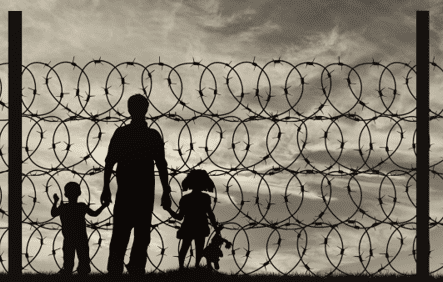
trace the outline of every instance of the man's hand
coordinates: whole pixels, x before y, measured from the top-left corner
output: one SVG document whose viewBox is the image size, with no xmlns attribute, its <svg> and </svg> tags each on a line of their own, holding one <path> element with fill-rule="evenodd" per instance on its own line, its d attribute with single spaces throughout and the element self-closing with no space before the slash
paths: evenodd
<svg viewBox="0 0 443 282">
<path fill-rule="evenodd" d="M 163 192 L 161 200 L 161 206 L 162 206 L 164 210 L 166 210 L 170 209 L 171 205 L 171 201 L 169 193 L 167 193 Z"/>
<path fill-rule="evenodd" d="M 108 186 L 104 186 L 100 199 L 102 205 L 109 205 L 110 202 L 112 202 L 111 195 L 110 187 Z"/>
<path fill-rule="evenodd" d="M 55 193 L 53 196 L 55 204 L 56 203 L 57 203 L 59 199 L 58 195 Z"/>
</svg>

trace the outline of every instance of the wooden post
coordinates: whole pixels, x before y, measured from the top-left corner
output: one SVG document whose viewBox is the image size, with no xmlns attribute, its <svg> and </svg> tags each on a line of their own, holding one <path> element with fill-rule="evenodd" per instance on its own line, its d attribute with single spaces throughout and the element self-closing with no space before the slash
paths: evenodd
<svg viewBox="0 0 443 282">
<path fill-rule="evenodd" d="M 8 184 L 8 207 L 9 213 L 8 224 L 9 230 L 8 239 L 8 275 L 20 278 L 22 271 L 22 208 L 22 124 L 22 26 L 22 11 L 9 11 L 8 16 L 8 70 L 9 74 L 8 83 L 9 94 L 8 98 L 9 102 L 8 119 L 8 163 L 9 167 Z"/>
<path fill-rule="evenodd" d="M 429 256 L 430 252 L 429 233 L 429 150 L 430 146 L 429 127 L 429 35 L 429 11 L 416 11 L 416 59 L 417 63 L 416 72 L 417 79 L 416 82 L 416 94 L 417 108 L 416 112 L 417 124 L 416 132 L 417 152 L 416 166 L 417 170 L 416 183 L 417 239 L 417 248 L 416 252 L 417 260 L 417 277 L 425 279 L 429 277 Z"/>
</svg>

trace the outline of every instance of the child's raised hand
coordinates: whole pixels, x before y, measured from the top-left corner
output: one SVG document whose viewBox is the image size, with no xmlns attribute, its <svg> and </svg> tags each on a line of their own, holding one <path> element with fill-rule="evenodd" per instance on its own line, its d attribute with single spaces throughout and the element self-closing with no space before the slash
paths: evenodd
<svg viewBox="0 0 443 282">
<path fill-rule="evenodd" d="M 55 193 L 54 193 L 53 197 L 55 202 L 57 202 L 59 199 L 58 195 Z"/>
</svg>

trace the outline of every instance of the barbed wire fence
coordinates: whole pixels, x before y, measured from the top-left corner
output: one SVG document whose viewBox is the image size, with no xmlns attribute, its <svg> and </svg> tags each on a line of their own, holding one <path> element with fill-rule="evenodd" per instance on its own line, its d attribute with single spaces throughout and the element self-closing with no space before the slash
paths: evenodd
<svg viewBox="0 0 443 282">
<path fill-rule="evenodd" d="M 396 205 L 407 204 L 415 211 L 414 195 L 415 183 L 415 131 L 406 131 L 404 127 L 416 128 L 415 106 L 405 110 L 404 97 L 416 101 L 410 82 L 415 76 L 415 67 L 403 62 L 394 62 L 387 65 L 374 61 L 351 66 L 339 61 L 325 66 L 313 61 L 294 64 L 281 59 L 274 59 L 261 66 L 253 60 L 235 64 L 216 62 L 207 65 L 194 61 L 171 66 L 161 61 L 144 66 L 134 60 L 115 65 L 101 58 L 89 62 L 82 68 L 73 60 L 54 64 L 33 61 L 23 69 L 24 109 L 23 118 L 33 123 L 27 134 L 23 164 L 31 162 L 36 168 L 23 174 L 24 190 L 23 226 L 29 227 L 31 234 L 25 243 L 25 266 L 39 272 L 33 265 L 38 256 L 48 256 L 41 251 L 45 242 L 52 241 L 50 255 L 57 266 L 61 267 L 61 252 L 56 247 L 56 239 L 60 237 L 61 225 L 53 218 L 39 221 L 37 217 L 52 204 L 52 191 L 60 192 L 63 201 L 63 183 L 58 179 L 62 174 L 78 177 L 88 204 L 93 204 L 88 177 L 103 175 L 104 163 L 93 156 L 108 145 L 102 136 L 110 137 L 113 131 L 102 131 L 101 125 L 112 123 L 117 127 L 125 125 L 131 119 L 117 108 L 119 102 L 135 93 L 128 90 L 130 84 L 150 100 L 148 125 L 162 133 L 168 156 L 180 165 L 172 168 L 170 158 L 168 170 L 173 194 L 173 206 L 178 204 L 181 179 L 191 170 L 198 167 L 207 169 L 216 184 L 213 208 L 218 219 L 222 197 L 230 206 L 233 216 L 220 220 L 229 236 L 223 236 L 233 244 L 228 257 L 238 268 L 237 273 L 250 274 L 271 266 L 283 275 L 297 268 L 314 275 L 318 274 L 307 257 L 309 247 L 308 240 L 318 242 L 317 235 L 307 235 L 313 230 L 323 230 L 328 234 L 319 239 L 332 270 L 327 273 L 345 272 L 340 267 L 344 258 L 352 257 L 363 269 L 360 273 L 377 274 L 389 268 L 402 275 L 393 262 L 406 247 L 406 235 L 416 230 L 415 216 L 402 220 L 394 217 Z M 153 263 L 152 252 L 147 253 L 152 271 L 162 271 L 162 261 L 168 247 L 163 237 L 180 226 L 179 222 L 159 216 L 154 212 L 155 220 L 151 234 L 157 236 L 159 244 L 156 255 L 161 257 L 157 263 Z M 91 266 L 100 272 L 107 272 L 97 267 L 95 258 L 102 245 L 104 234 L 112 231 L 112 209 L 110 205 L 109 216 L 96 222 L 87 220 L 89 240 L 97 248 L 91 256 Z M 66 165 L 75 151 L 71 140 L 77 133 L 68 131 L 72 124 L 92 123 L 84 140 L 87 153 L 70 165 Z M 252 252 L 249 234 L 257 230 L 267 230 L 265 254 L 259 267 L 248 265 Z M 375 271 L 370 271 L 369 264 L 376 256 L 370 234 L 383 227 L 390 229 L 384 251 L 379 254 L 386 259 Z M 365 66 L 381 69 L 377 87 L 367 86 L 374 95 L 364 99 L 362 78 L 356 70 Z M 280 270 L 276 264 L 276 253 L 288 251 L 281 248 L 283 240 L 291 240 L 295 246 L 293 267 Z M 378 212 L 373 205 L 368 209 L 363 206 L 364 183 L 370 177 L 379 177 L 381 185 L 375 190 Z M 197 68 L 201 73 L 193 93 L 185 91 L 186 71 L 180 71 L 184 67 Z M 349 254 L 344 228 L 361 232 L 354 257 Z M 349 204 L 347 216 L 340 218 L 333 193 L 346 195 Z M 283 84 L 272 87 L 269 67 L 286 67 L 286 76 L 275 75 L 285 79 Z M 78 102 L 78 111 L 63 101 L 70 95 L 66 80 L 76 81 L 75 98 Z M 338 77 L 349 90 L 347 98 L 334 96 L 332 79 Z M 49 166 L 35 158 L 39 150 L 53 153 L 58 162 Z M 390 70 L 399 66 L 405 73 L 402 79 L 408 91 L 400 93 L 395 74 Z M 55 125 L 50 148 L 44 148 L 41 144 L 51 132 L 43 131 L 42 124 Z M 91 66 L 109 66 L 105 81 L 92 80 L 97 73 Z M 211 125 L 205 136 L 191 128 L 203 120 Z M 381 147 L 371 133 L 371 129 L 388 133 Z M 86 109 L 99 97 L 106 98 L 107 104 L 100 102 L 96 115 Z M 69 79 L 56 70 L 70 66 L 79 73 Z M 42 98 L 41 84 L 49 94 L 35 110 L 31 108 L 36 98 Z M 246 177 L 256 179 L 255 198 L 244 181 Z M 256 80 L 239 75 L 246 66 L 258 75 Z M 4 222 L 8 215 L 0 188 L 0 211 Z M 127 79 L 128 68 L 139 73 L 139 82 Z M 432 174 L 442 179 L 438 167 L 442 161 L 430 164 Z M 408 146 L 412 163 L 398 161 L 405 156 L 403 146 Z M 1 226 L 0 246 L 4 245 L 9 228 Z M 319 79 L 303 76 L 302 71 L 319 71 Z M 321 156 L 315 155 L 319 145 L 312 137 L 324 140 Z M 248 79 L 256 82 L 253 92 L 245 92 Z M 43 193 L 34 182 L 37 178 L 46 180 Z M 163 84 L 170 92 L 160 94 L 152 89 Z M 431 109 L 430 120 L 442 119 L 441 113 Z M 61 131 L 65 131 L 65 147 L 56 140 Z M 442 219 L 430 219 L 430 229 L 442 224 Z M 280 219 L 271 220 L 271 214 L 278 205 Z M 176 142 L 166 131 L 172 127 L 178 134 Z M 414 237 L 409 253 L 415 261 L 416 254 Z M 221 67 L 226 75 L 221 78 L 212 68 Z M 37 68 L 46 74 L 40 78 L 30 69 Z M 6 272 L 5 256 L 1 253 L 0 262 Z M 0 155 L 6 168 L 8 163 L 0 149 Z M 284 232 L 292 232 L 292 238 L 280 236 Z M 263 143 L 254 142 L 258 135 L 265 139 Z M 43 112 L 51 102 L 56 103 L 53 108 Z M 385 192 L 385 183 L 390 183 L 391 191 Z M 3 113 L 8 104 L 0 101 Z M 335 66 L 346 74 L 334 73 Z M 163 69 L 167 69 L 167 76 L 160 77 Z M 355 130 L 354 124 L 362 125 L 360 131 Z M 222 158 L 228 152 L 233 155 L 228 159 Z M 205 142 L 202 147 L 193 146 L 198 142 Z M 443 70 L 433 61 L 434 69 Z M 278 105 L 271 104 L 276 99 L 281 99 Z M 313 87 L 314 81 L 318 81 L 320 87 Z M 398 243 L 397 251 L 389 250 Z M 400 186 L 398 178 L 407 183 Z M 101 92 L 90 89 L 102 87 Z M 69 116 L 63 119 L 58 112 Z M 316 188 L 317 195 L 309 196 Z M 37 240 L 37 248 L 30 247 Z M 52 235 L 45 240 L 44 233 Z M 347 184 L 335 187 L 334 183 Z M 389 87 L 384 85 L 389 77 Z M 33 129 L 38 134 L 32 138 Z M 317 206 L 307 206 L 316 201 Z M 5 125 L 0 132 L 4 136 Z M 251 148 L 258 148 L 255 154 Z M 399 241 L 394 244 L 395 235 Z"/>
</svg>

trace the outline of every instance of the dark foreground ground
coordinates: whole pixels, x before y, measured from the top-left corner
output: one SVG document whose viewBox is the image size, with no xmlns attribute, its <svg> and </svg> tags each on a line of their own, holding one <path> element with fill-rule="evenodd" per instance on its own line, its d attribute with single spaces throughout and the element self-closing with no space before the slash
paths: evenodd
<svg viewBox="0 0 443 282">
<path fill-rule="evenodd" d="M 342 282 L 369 281 L 381 280 L 386 281 L 415 281 L 424 282 L 423 279 L 419 279 L 414 275 L 409 276 L 381 275 L 371 277 L 363 275 L 350 275 L 352 276 L 337 275 L 326 277 L 319 277 L 304 275 L 289 275 L 285 276 L 281 275 L 233 275 L 215 272 L 211 272 L 205 269 L 199 269 L 191 268 L 184 271 L 172 270 L 162 273 L 151 273 L 136 277 L 125 274 L 119 277 L 113 277 L 106 274 L 92 274 L 85 276 L 81 276 L 74 274 L 68 277 L 50 273 L 44 274 L 23 274 L 19 279 L 19 281 L 27 282 L 28 281 L 45 281 L 43 282 L 60 281 L 66 282 L 71 281 L 89 281 L 93 282 L 116 281 L 120 282 L 127 281 L 151 281 L 160 282 L 165 281 L 169 282 L 176 281 L 182 282 L 201 281 L 216 282 L 223 281 L 246 282 L 275 281 L 283 282 L 306 281 L 338 281 Z M 0 281 L 4 282 L 11 281 L 17 281 L 17 277 L 13 277 L 6 274 L 0 274 Z M 433 276 L 426 281 L 438 281 L 443 280 L 443 276 Z"/>
</svg>

